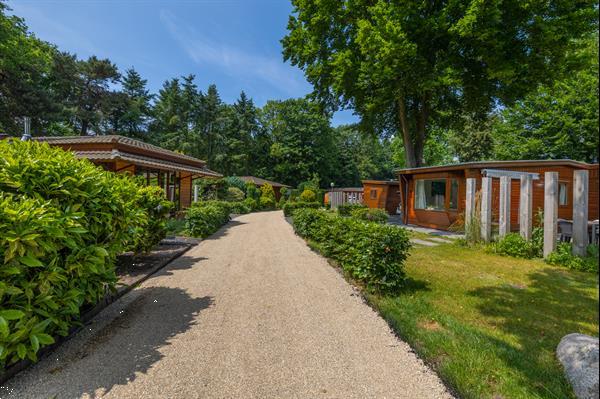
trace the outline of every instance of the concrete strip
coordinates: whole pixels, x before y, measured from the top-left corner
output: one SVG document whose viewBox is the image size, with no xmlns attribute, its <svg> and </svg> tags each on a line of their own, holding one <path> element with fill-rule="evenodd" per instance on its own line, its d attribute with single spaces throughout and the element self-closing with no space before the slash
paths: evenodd
<svg viewBox="0 0 600 399">
<path fill-rule="evenodd" d="M 407 344 L 397 339 L 383 319 L 361 300 L 361 296 L 321 257 L 310 250 L 302 239 L 296 236 L 279 211 L 240 216 L 212 237 L 204 241 L 102 312 L 87 329 L 47 358 L 9 382 L 0 393 L 2 398 L 167 398 L 446 398 L 452 397 L 435 374 L 418 359 Z"/>
</svg>

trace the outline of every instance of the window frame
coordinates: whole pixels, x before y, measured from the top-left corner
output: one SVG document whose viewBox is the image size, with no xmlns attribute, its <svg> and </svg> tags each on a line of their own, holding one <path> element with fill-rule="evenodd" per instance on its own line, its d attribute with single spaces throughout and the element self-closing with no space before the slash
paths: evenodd
<svg viewBox="0 0 600 399">
<path fill-rule="evenodd" d="M 430 178 L 415 178 L 414 182 L 413 203 L 413 209 L 417 211 L 442 212 L 446 212 L 450 211 L 448 208 L 448 199 L 449 201 L 448 193 L 449 185 L 448 183 L 449 177 L 434 177 Z M 444 203 L 443 208 L 435 209 L 421 208 L 417 208 L 417 183 L 419 180 L 426 181 L 443 181 L 445 186 L 444 189 Z"/>
<path fill-rule="evenodd" d="M 559 207 L 568 207 L 570 203 L 569 198 L 569 182 L 565 181 L 560 181 L 559 179 L 558 186 L 558 203 Z M 565 186 L 565 201 L 567 201 L 563 204 L 561 204 L 561 194 L 560 196 L 561 190 L 561 186 Z"/>
<path fill-rule="evenodd" d="M 370 191 L 370 199 L 373 200 L 377 200 L 378 198 L 378 190 L 375 188 L 371 188 Z"/>
</svg>

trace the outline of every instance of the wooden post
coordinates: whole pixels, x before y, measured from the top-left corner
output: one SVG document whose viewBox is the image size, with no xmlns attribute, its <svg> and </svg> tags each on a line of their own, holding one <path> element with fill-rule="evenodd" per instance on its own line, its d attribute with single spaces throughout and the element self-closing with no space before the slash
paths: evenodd
<svg viewBox="0 0 600 399">
<path fill-rule="evenodd" d="M 193 201 L 196 202 L 198 201 L 198 186 L 196 185 L 192 186 L 194 187 L 193 194 Z"/>
<path fill-rule="evenodd" d="M 481 210 L 481 237 L 484 242 L 491 242 L 492 224 L 492 178 L 488 177 L 483 177 L 482 180 Z"/>
<path fill-rule="evenodd" d="M 589 172 L 586 170 L 574 170 L 573 185 L 573 220 L 572 243 L 572 251 L 574 255 L 583 256 L 587 255 L 588 235 L 588 199 L 589 177 Z"/>
<path fill-rule="evenodd" d="M 510 219 L 511 189 L 511 178 L 508 176 L 500 176 L 500 188 L 499 231 L 499 236 L 503 237 L 510 233 L 511 227 Z"/>
<path fill-rule="evenodd" d="M 466 178 L 466 192 L 465 215 L 465 233 L 469 233 L 470 224 L 475 216 L 476 186 L 476 178 Z"/>
<path fill-rule="evenodd" d="M 544 208 L 544 235 L 543 256 L 545 258 L 556 249 L 557 243 L 557 229 L 558 207 L 558 172 L 545 172 L 545 185 Z"/>
<path fill-rule="evenodd" d="M 519 224 L 520 234 L 525 240 L 530 241 L 532 237 L 532 212 L 533 214 L 532 203 L 533 196 L 532 187 L 532 177 L 529 173 L 525 175 L 521 175 L 520 180 L 520 193 L 519 216 Z"/>
</svg>

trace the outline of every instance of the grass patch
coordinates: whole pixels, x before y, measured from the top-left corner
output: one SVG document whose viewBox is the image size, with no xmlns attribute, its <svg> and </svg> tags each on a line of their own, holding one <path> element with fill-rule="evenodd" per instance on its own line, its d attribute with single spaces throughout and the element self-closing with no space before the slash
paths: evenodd
<svg viewBox="0 0 600 399">
<path fill-rule="evenodd" d="M 368 300 L 377 308 L 390 324 L 422 357 L 436 368 L 442 378 L 463 398 L 564 398 L 573 397 L 571 389 L 555 356 L 555 349 L 563 335 L 575 332 L 598 336 L 598 276 L 547 265 L 543 261 L 511 258 L 488 253 L 476 248 L 467 248 L 451 244 L 434 247 L 413 248 L 405 267 L 410 283 L 401 294 L 390 296 L 366 294 Z"/>
</svg>

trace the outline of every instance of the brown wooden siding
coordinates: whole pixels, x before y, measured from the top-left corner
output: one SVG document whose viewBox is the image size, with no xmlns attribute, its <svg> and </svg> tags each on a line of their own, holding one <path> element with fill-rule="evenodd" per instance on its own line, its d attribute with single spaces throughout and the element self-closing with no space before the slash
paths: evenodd
<svg viewBox="0 0 600 399">
<path fill-rule="evenodd" d="M 385 209 L 390 214 L 395 214 L 400 203 L 399 184 L 391 184 L 384 182 L 380 183 L 368 182 L 363 183 L 364 188 L 363 199 L 363 203 L 370 208 L 374 208 Z"/>
</svg>

